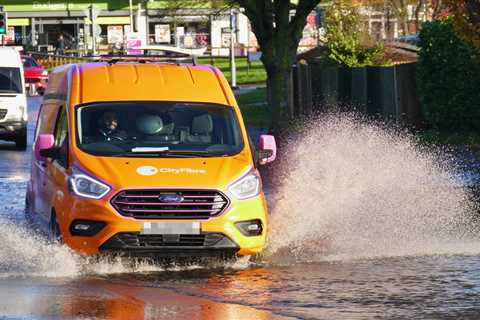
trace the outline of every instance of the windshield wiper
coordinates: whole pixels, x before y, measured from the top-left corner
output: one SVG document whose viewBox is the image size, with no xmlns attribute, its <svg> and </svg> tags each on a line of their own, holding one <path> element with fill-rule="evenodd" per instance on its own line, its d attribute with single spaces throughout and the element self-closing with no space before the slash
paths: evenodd
<svg viewBox="0 0 480 320">
<path fill-rule="evenodd" d="M 199 157 L 213 157 L 224 156 L 218 154 L 203 150 L 162 150 L 154 151 L 145 149 L 145 151 L 140 151 L 138 148 L 134 153 L 132 148 L 132 152 L 126 153 L 114 154 L 114 156 L 127 157 L 139 157 L 143 156 L 154 157 L 180 157 L 184 158 Z"/>
</svg>

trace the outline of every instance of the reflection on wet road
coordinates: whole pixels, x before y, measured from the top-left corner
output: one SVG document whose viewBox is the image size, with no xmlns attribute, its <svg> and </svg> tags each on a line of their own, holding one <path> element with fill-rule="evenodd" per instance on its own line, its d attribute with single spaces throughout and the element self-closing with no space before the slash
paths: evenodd
<svg viewBox="0 0 480 320">
<path fill-rule="evenodd" d="M 282 318 L 319 319 L 475 319 L 480 318 L 480 241 L 462 237 L 443 239 L 430 243 L 409 241 L 413 234 L 408 234 L 401 240 L 409 245 L 398 243 L 394 253 L 383 251 L 365 251 L 353 246 L 361 258 L 347 259 L 341 255 L 321 257 L 310 255 L 310 259 L 298 258 L 293 251 L 285 251 L 256 262 L 242 259 L 234 263 L 214 263 L 210 265 L 170 266 L 151 265 L 147 263 L 126 265 L 120 261 L 90 261 L 74 254 L 65 248 L 47 243 L 42 237 L 33 235 L 24 225 L 23 214 L 25 186 L 29 176 L 30 152 L 15 151 L 12 144 L 0 141 L 0 318 L 43 319 L 274 319 Z M 39 99 L 30 99 L 30 139 L 38 108 Z M 319 251 L 318 243 L 302 239 L 309 252 Z M 392 239 L 382 234 L 383 246 L 371 246 L 378 249 L 393 245 Z M 307 214 L 309 224 L 313 224 L 314 214 Z M 369 236 L 366 229 L 363 240 Z M 385 227 L 392 227 L 381 220 Z"/>
</svg>

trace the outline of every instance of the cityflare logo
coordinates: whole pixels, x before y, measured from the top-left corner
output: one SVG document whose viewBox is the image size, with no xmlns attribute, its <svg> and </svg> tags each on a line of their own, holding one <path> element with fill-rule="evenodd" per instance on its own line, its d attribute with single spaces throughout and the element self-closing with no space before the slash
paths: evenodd
<svg viewBox="0 0 480 320">
<path fill-rule="evenodd" d="M 202 169 L 184 168 L 159 168 L 152 166 L 143 166 L 138 168 L 137 168 L 136 172 L 140 175 L 148 176 L 152 176 L 158 174 L 156 173 L 178 174 L 206 174 L 207 170 Z"/>
</svg>

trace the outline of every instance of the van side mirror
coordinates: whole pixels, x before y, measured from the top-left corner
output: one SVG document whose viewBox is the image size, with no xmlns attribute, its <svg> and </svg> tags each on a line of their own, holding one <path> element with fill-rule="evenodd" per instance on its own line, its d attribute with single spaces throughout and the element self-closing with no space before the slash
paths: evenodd
<svg viewBox="0 0 480 320">
<path fill-rule="evenodd" d="M 262 135 L 260 136 L 259 147 L 258 157 L 259 159 L 259 164 L 263 165 L 269 163 L 273 162 L 276 158 L 277 151 L 276 142 L 274 136 L 270 135 Z"/>
<path fill-rule="evenodd" d="M 37 139 L 34 146 L 34 151 L 35 159 L 38 161 L 45 161 L 48 156 L 46 153 L 44 156 L 44 151 L 51 149 L 54 145 L 54 136 L 51 134 L 40 134 Z"/>
</svg>

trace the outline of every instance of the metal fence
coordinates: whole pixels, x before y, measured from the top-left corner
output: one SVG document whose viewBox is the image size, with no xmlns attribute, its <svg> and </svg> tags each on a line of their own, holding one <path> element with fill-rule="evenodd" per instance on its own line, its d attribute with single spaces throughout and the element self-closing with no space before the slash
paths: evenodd
<svg viewBox="0 0 480 320">
<path fill-rule="evenodd" d="M 381 67 L 348 68 L 336 67 L 327 67 L 323 65 L 314 63 L 310 64 L 298 62 L 294 67 L 292 72 L 293 90 L 290 101 L 289 112 L 292 117 L 302 114 L 307 114 L 315 110 L 324 110 L 333 106 L 345 109 L 357 110 L 376 117 L 418 127 L 423 124 L 416 83 L 416 63 L 401 64 L 393 66 Z"/>
</svg>

